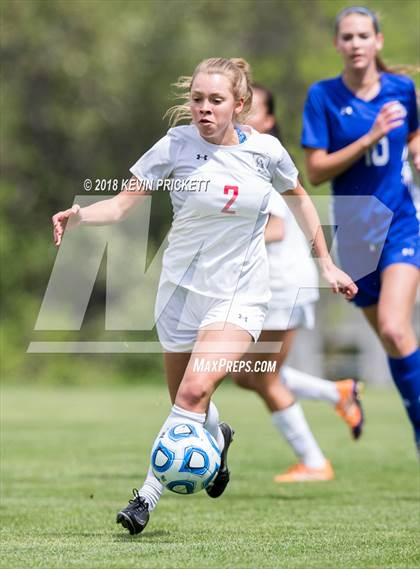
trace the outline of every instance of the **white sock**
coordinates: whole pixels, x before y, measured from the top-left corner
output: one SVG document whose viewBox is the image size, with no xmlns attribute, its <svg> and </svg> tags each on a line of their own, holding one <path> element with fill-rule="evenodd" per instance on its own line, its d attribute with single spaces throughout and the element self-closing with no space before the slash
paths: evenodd
<svg viewBox="0 0 420 569">
<path fill-rule="evenodd" d="M 149 467 L 146 478 L 142 486 L 139 490 L 139 494 L 144 498 L 147 503 L 149 507 L 149 511 L 153 511 L 157 504 L 164 491 L 164 487 L 161 483 L 155 476 L 150 466 Z"/>
<path fill-rule="evenodd" d="M 295 403 L 282 411 L 276 411 L 272 413 L 272 419 L 275 426 L 286 439 L 299 459 L 307 466 L 313 468 L 320 468 L 324 466 L 326 460 L 313 435 L 306 420 L 299 403 Z"/>
<path fill-rule="evenodd" d="M 158 481 L 150 467 L 145 480 L 142 486 L 139 490 L 139 495 L 145 499 L 149 507 L 149 511 L 153 511 L 164 491 L 164 486 Z M 205 414 L 204 414 L 187 411 L 176 405 L 173 405 L 171 412 L 159 432 L 156 438 L 160 437 L 162 433 L 172 426 L 186 421 L 199 423 L 203 426 L 206 416 Z"/>
<path fill-rule="evenodd" d="M 283 366 L 280 371 L 280 378 L 298 399 L 323 400 L 335 405 L 340 399 L 339 394 L 334 382 L 314 376 L 287 366 Z"/>
<path fill-rule="evenodd" d="M 216 441 L 220 451 L 222 451 L 225 443 L 223 435 L 221 430 L 219 426 L 219 413 L 217 407 L 211 400 L 210 402 L 204 424 L 204 428 L 214 437 Z"/>
</svg>

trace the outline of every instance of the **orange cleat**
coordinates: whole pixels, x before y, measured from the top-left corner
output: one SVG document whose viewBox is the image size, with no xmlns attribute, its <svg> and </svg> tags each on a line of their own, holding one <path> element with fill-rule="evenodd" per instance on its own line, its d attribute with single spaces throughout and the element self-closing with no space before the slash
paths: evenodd
<svg viewBox="0 0 420 569">
<path fill-rule="evenodd" d="M 334 479 L 334 473 L 330 461 L 326 460 L 324 466 L 321 468 L 311 468 L 302 463 L 299 463 L 290 467 L 284 474 L 280 474 L 274 477 L 274 481 L 277 483 L 290 483 L 305 482 L 328 481 Z"/>
<path fill-rule="evenodd" d="M 357 440 L 362 434 L 364 419 L 364 415 L 362 405 L 360 399 L 361 386 L 355 379 L 346 379 L 335 382 L 340 398 L 339 402 L 336 404 L 335 409 L 338 415 L 343 418 L 350 428 L 353 438 Z"/>
</svg>

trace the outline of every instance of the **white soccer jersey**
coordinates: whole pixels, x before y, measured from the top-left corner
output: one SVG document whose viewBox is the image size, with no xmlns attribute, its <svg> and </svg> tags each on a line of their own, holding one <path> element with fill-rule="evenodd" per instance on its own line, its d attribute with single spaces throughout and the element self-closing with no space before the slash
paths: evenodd
<svg viewBox="0 0 420 569">
<path fill-rule="evenodd" d="M 317 300 L 319 296 L 318 287 L 318 273 L 315 263 L 311 257 L 309 246 L 306 238 L 287 205 L 286 201 L 278 193 L 273 191 L 270 196 L 268 210 L 270 214 L 283 219 L 285 227 L 285 235 L 282 241 L 268 243 L 267 248 L 269 267 L 270 287 L 272 294 L 269 310 L 275 307 L 292 307 L 296 305 L 300 305 Z"/>
<path fill-rule="evenodd" d="M 268 214 L 268 203 L 273 187 L 280 192 L 296 188 L 298 173 L 289 155 L 277 139 L 269 135 L 259 133 L 247 127 L 248 138 L 241 144 L 230 146 L 214 145 L 204 140 L 194 125 L 174 127 L 129 169 L 138 178 L 158 185 L 158 179 L 188 180 L 189 186 L 170 193 L 173 209 L 173 224 L 168 238 L 169 244 L 164 255 L 161 282 L 167 281 L 178 284 L 204 295 L 219 298 L 231 298 L 235 295 L 246 295 L 248 301 L 267 302 L 270 297 L 268 282 L 268 268 L 263 234 Z"/>
</svg>

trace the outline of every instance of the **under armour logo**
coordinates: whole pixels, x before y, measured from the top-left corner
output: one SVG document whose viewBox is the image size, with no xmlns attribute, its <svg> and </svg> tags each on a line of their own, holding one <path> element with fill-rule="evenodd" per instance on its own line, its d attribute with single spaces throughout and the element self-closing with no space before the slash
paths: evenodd
<svg viewBox="0 0 420 569">
<path fill-rule="evenodd" d="M 242 314 L 240 314 L 239 313 L 238 318 L 241 319 L 243 318 L 246 323 L 248 319 L 248 317 L 246 316 L 242 316 Z"/>
<path fill-rule="evenodd" d="M 407 247 L 402 249 L 402 255 L 405 256 L 409 256 L 411 257 L 415 255 L 415 249 L 411 247 Z"/>
<path fill-rule="evenodd" d="M 197 160 L 202 158 L 202 159 L 206 160 L 208 159 L 208 155 L 205 155 L 197 154 L 196 158 Z"/>
<path fill-rule="evenodd" d="M 344 116 L 345 115 L 351 115 L 353 114 L 353 110 L 351 106 L 347 106 L 340 109 L 340 114 Z"/>
</svg>

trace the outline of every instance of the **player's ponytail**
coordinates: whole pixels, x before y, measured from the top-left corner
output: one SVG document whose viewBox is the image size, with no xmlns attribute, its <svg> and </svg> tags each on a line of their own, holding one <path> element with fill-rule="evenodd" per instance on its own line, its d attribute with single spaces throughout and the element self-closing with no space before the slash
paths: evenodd
<svg viewBox="0 0 420 569">
<path fill-rule="evenodd" d="M 236 100 L 243 99 L 244 103 L 242 111 L 238 117 L 238 122 L 243 122 L 251 109 L 253 92 L 252 89 L 252 74 L 250 65 L 245 59 L 239 58 L 231 58 L 229 61 L 241 71 L 242 77 L 237 79 L 236 81 L 232 81 L 232 89 Z"/>
<path fill-rule="evenodd" d="M 379 72 L 394 73 L 395 71 L 394 69 L 390 67 L 377 55 L 375 57 L 375 61 L 376 67 Z"/>
<path fill-rule="evenodd" d="M 191 87 L 195 77 L 200 73 L 216 74 L 216 73 L 225 75 L 230 81 L 232 93 L 236 101 L 243 100 L 243 109 L 237 117 L 237 123 L 243 123 L 251 108 L 252 103 L 251 70 L 250 66 L 246 60 L 239 58 L 233 58 L 229 59 L 221 58 L 210 58 L 199 63 L 192 76 L 181 76 L 173 86 L 177 89 L 178 93 L 177 98 L 185 102 L 172 107 L 165 113 L 164 118 L 169 116 L 169 122 L 171 126 L 175 126 L 178 122 L 186 120 L 190 123 L 192 118 L 188 103 L 190 98 Z"/>
<path fill-rule="evenodd" d="M 389 66 L 377 55 L 375 59 L 376 67 L 379 72 L 383 72 L 400 75 L 413 75 L 418 74 L 420 70 L 419 66 L 401 64 Z"/>
</svg>

